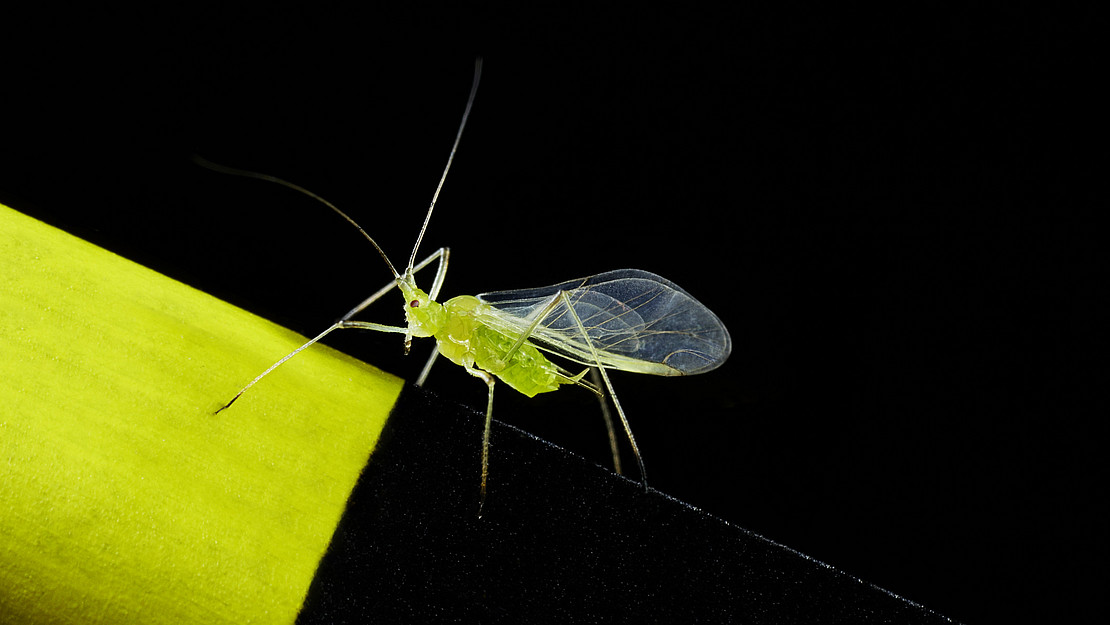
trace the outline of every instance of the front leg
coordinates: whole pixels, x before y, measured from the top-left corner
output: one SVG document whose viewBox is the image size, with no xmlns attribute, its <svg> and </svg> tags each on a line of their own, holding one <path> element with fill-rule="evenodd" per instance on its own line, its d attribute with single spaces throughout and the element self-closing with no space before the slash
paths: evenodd
<svg viewBox="0 0 1110 625">
<path fill-rule="evenodd" d="M 430 299 L 436 299 L 445 278 L 450 251 L 449 248 L 443 247 L 434 252 L 414 267 L 412 271 L 414 274 L 438 259 L 438 265 L 432 288 L 429 292 Z M 391 281 L 345 314 L 340 321 L 347 321 L 379 299 L 384 295 L 397 287 L 397 279 Z"/>
<path fill-rule="evenodd" d="M 357 328 L 383 332 L 404 333 L 408 330 L 405 328 L 372 323 L 341 320 L 335 323 L 324 331 L 302 345 L 273 364 L 245 386 L 229 401 L 216 411 L 215 415 L 228 408 L 248 390 L 271 372 L 284 363 L 337 329 Z"/>
</svg>

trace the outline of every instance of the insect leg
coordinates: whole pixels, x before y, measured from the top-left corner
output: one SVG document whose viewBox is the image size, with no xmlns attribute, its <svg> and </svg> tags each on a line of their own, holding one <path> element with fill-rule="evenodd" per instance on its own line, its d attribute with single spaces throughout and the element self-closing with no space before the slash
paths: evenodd
<svg viewBox="0 0 1110 625">
<path fill-rule="evenodd" d="M 250 388 L 275 369 L 302 351 L 319 341 L 332 332 L 338 329 L 357 328 L 385 332 L 405 333 L 408 329 L 399 327 L 371 323 L 340 320 L 307 342 L 280 359 L 260 374 L 245 386 L 228 402 L 216 411 L 216 414 L 228 408 Z"/>
<path fill-rule="evenodd" d="M 606 427 L 613 457 L 614 469 L 617 474 L 623 474 L 619 448 L 615 429 L 612 417 L 603 393 L 599 393 L 598 398 L 602 414 Z M 600 388 L 603 385 L 597 367 L 591 367 L 590 372 L 591 380 L 594 385 Z"/>
<path fill-rule="evenodd" d="M 438 348 L 433 348 L 432 352 L 417 380 L 414 385 L 419 387 L 423 386 L 429 374 L 433 364 L 434 364 L 439 354 Z"/>
<path fill-rule="evenodd" d="M 602 415 L 608 434 L 615 472 L 623 475 L 622 464 L 617 439 L 612 417 L 605 399 L 606 393 L 596 367 L 589 367 L 581 373 L 573 376 L 562 368 L 558 367 L 556 375 L 567 382 L 584 388 L 595 394 L 598 399 Z M 580 379 L 589 372 L 591 380 L 587 381 Z"/>
<path fill-rule="evenodd" d="M 431 300 L 437 300 L 446 275 L 450 250 L 446 247 L 442 247 L 420 263 L 413 270 L 414 273 L 425 267 L 434 259 L 438 258 L 439 262 L 436 274 L 431 287 L 428 293 Z"/>
<path fill-rule="evenodd" d="M 250 388 L 283 363 L 337 329 L 361 329 L 384 332 L 401 333 L 406 333 L 408 329 L 398 327 L 366 322 L 350 321 L 352 317 L 356 315 L 396 287 L 398 283 L 394 279 L 381 288 L 343 316 L 340 320 L 315 337 L 299 347 L 269 367 L 244 387 L 226 404 L 216 411 L 216 414 L 228 408 Z M 430 264 L 435 260 L 439 258 L 439 265 L 434 283 L 433 289 L 441 288 L 445 275 L 449 252 L 448 248 L 440 248 L 413 268 L 414 273 Z M 425 371 L 423 378 L 427 375 Z"/>
<path fill-rule="evenodd" d="M 630 443 L 637 461 L 641 475 L 641 480 L 647 489 L 646 474 L 643 462 L 629 424 L 595 347 L 575 309 L 566 291 L 560 291 L 559 296 L 577 325 L 586 344 L 597 365 L 597 369 L 609 393 Z"/>
<path fill-rule="evenodd" d="M 486 498 L 489 454 L 489 445 L 495 381 L 495 377 L 487 372 L 476 368 L 467 368 L 466 371 L 475 377 L 482 379 L 487 385 L 489 390 L 487 408 L 484 427 L 482 447 L 482 461 L 480 491 L 479 510 L 478 515 L 480 519 Z"/>
<path fill-rule="evenodd" d="M 522 332 L 516 341 L 506 352 L 502 358 L 507 361 L 516 353 L 533 333 L 535 329 L 559 303 L 561 293 L 553 296 L 535 316 L 535 318 L 526 330 Z"/>
<path fill-rule="evenodd" d="M 444 281 L 447 269 L 450 250 L 446 246 L 438 250 L 415 266 L 413 270 L 414 273 L 425 267 L 438 257 L 439 261 L 436 273 L 429 295 L 430 300 L 436 300 Z M 414 385 L 416 386 L 423 386 L 438 355 L 438 349 L 433 347 L 431 354 Z"/>
<path fill-rule="evenodd" d="M 575 318 L 580 330 L 585 337 L 599 366 L 590 368 L 592 384 L 567 376 L 569 380 L 594 392 L 598 397 L 609 438 L 615 472 L 623 475 L 622 465 L 614 425 L 604 394 L 601 390 L 602 384 L 598 377 L 598 372 L 601 368 L 599 359 L 580 320 L 575 313 Z M 532 334 L 537 326 L 546 319 L 547 315 L 558 306 L 559 302 L 564 302 L 569 310 L 573 312 L 573 308 L 567 300 L 566 292 L 560 292 L 552 297 L 548 303 L 535 315 L 535 319 L 510 348 L 504 357 L 506 360 L 521 347 Z M 635 443 L 617 400 L 609 384 L 608 389 L 619 411 L 627 433 L 641 467 L 641 474 L 643 477 L 643 469 Z M 607 375 L 604 381 L 608 382 Z"/>
<path fill-rule="evenodd" d="M 340 321 L 346 321 L 366 308 L 386 294 L 394 289 L 397 285 L 396 281 L 391 281 L 381 288 L 343 316 Z"/>
<path fill-rule="evenodd" d="M 434 260 L 439 259 L 439 264 L 434 282 L 429 297 L 434 300 L 437 296 L 445 277 L 449 252 L 449 248 L 443 247 L 430 255 L 413 268 L 414 273 L 424 268 Z M 397 283 L 394 279 L 352 309 L 341 318 L 343 322 L 356 315 L 396 287 Z"/>
</svg>

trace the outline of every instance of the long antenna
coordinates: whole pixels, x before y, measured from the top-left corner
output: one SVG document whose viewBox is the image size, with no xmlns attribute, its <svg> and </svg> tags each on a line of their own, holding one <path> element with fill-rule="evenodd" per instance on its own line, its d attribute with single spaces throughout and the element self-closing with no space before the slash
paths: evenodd
<svg viewBox="0 0 1110 625">
<path fill-rule="evenodd" d="M 273 176 L 256 172 L 229 167 L 212 162 L 194 154 L 191 159 L 197 164 L 214 171 L 226 174 L 262 180 L 276 183 L 298 191 L 326 205 L 355 227 L 369 241 L 382 257 L 395 278 L 400 278 L 400 276 L 383 250 L 358 223 L 330 202 L 318 195 L 300 186 Z"/>
<path fill-rule="evenodd" d="M 435 205 L 450 169 L 474 101 L 480 80 L 482 65 L 482 58 L 478 57 L 475 62 L 475 68 L 472 86 L 457 134 L 444 170 L 432 198 L 429 208 L 413 249 L 407 267 L 407 275 L 411 274 L 421 242 L 430 221 Z"/>
</svg>

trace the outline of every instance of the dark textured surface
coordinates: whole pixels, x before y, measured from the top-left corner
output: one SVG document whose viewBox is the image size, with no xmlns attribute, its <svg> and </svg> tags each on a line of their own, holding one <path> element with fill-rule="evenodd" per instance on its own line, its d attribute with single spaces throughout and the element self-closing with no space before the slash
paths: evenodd
<svg viewBox="0 0 1110 625">
<path fill-rule="evenodd" d="M 619 622 L 706 623 L 950 623 L 949 619 L 768 540 L 610 472 L 512 427 L 494 423 L 489 497 L 482 518 L 477 518 L 479 445 L 482 415 L 410 387 L 403 395 L 349 503 L 348 511 L 318 571 L 299 624 L 436 622 L 533 623 Z"/>
</svg>

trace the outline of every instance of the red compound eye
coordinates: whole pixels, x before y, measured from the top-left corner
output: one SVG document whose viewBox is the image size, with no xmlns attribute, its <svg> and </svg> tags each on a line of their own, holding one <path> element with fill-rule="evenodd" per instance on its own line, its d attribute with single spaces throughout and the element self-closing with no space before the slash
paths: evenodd
<svg viewBox="0 0 1110 625">
<path fill-rule="evenodd" d="M 410 307 L 417 308 L 420 304 L 419 300 L 412 300 L 410 303 Z"/>
</svg>

